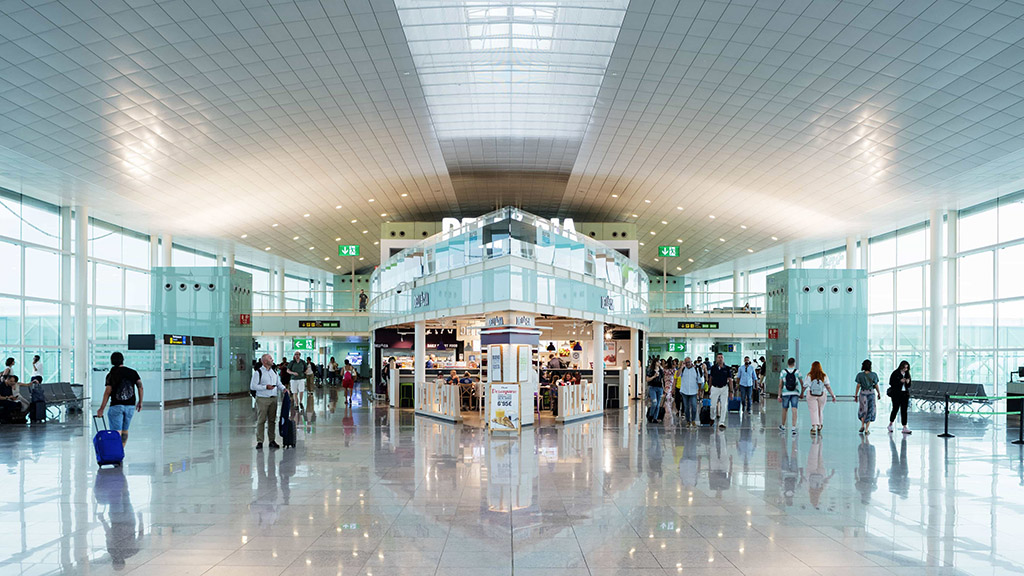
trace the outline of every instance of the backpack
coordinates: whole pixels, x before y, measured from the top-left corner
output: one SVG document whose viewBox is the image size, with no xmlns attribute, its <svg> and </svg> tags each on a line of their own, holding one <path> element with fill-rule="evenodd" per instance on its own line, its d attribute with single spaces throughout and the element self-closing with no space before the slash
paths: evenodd
<svg viewBox="0 0 1024 576">
<path fill-rule="evenodd" d="M 354 385 L 354 379 L 353 375 L 350 371 L 346 371 L 343 373 L 342 380 L 343 386 L 348 387 Z"/>
<path fill-rule="evenodd" d="M 787 370 L 786 369 L 785 374 L 784 384 L 785 390 L 792 392 L 797 390 L 798 382 L 795 370 L 791 371 Z"/>
<path fill-rule="evenodd" d="M 258 380 L 257 387 L 260 387 L 262 384 L 262 371 L 257 367 L 255 371 L 258 376 Z M 257 394 L 256 390 L 250 388 L 250 395 L 252 398 L 256 398 Z"/>
<path fill-rule="evenodd" d="M 809 391 L 812 396 L 820 396 L 824 394 L 824 382 L 820 380 L 815 379 L 811 381 L 809 387 Z"/>
</svg>

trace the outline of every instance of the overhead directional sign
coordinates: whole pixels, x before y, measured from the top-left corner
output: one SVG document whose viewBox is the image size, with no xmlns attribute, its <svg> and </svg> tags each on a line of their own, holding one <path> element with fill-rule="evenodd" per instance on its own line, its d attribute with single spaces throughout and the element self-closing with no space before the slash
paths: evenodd
<svg viewBox="0 0 1024 576">
<path fill-rule="evenodd" d="M 311 337 L 293 337 L 293 350 L 300 350 L 311 351 L 316 350 L 316 339 Z"/>
<path fill-rule="evenodd" d="M 338 245 L 338 256 L 360 256 L 360 245 Z"/>
<path fill-rule="evenodd" d="M 679 257 L 679 246 L 669 245 L 671 246 L 658 246 L 658 253 L 659 257 Z"/>
<path fill-rule="evenodd" d="M 719 330 L 719 322 L 678 322 L 678 329 L 683 330 Z"/>
</svg>

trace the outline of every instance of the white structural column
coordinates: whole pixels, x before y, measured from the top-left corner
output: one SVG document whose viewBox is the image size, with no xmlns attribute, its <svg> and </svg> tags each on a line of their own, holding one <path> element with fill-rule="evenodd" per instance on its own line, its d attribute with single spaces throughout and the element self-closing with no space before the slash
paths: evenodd
<svg viewBox="0 0 1024 576">
<path fill-rule="evenodd" d="M 153 233 L 150 237 L 150 267 L 156 267 L 160 265 L 160 247 L 159 236 Z"/>
<path fill-rule="evenodd" d="M 231 271 L 235 271 L 235 255 L 233 250 L 229 249 L 226 258 L 227 266 Z"/>
<path fill-rule="evenodd" d="M 802 269 L 802 257 L 795 257 L 793 261 L 793 268 L 798 269 Z"/>
<path fill-rule="evenodd" d="M 425 330 L 425 321 L 421 320 L 414 323 L 414 391 L 418 384 L 426 381 L 425 366 L 426 351 Z"/>
<path fill-rule="evenodd" d="M 946 348 L 948 355 L 946 362 L 946 381 L 955 382 L 959 381 L 958 362 L 958 318 L 957 314 L 958 290 L 958 215 L 957 211 L 953 210 L 947 213 L 946 281 L 947 285 L 947 300 L 949 304 L 946 311 Z"/>
<path fill-rule="evenodd" d="M 783 263 L 783 269 L 788 270 L 792 268 L 792 256 L 789 248 L 784 246 Z"/>
<path fill-rule="evenodd" d="M 631 394 L 635 397 L 640 398 L 640 388 L 638 384 L 639 380 L 637 377 L 640 369 L 639 330 L 630 327 L 630 349 L 629 353 L 630 371 L 630 381 L 628 386 L 624 386 L 622 394 L 623 402 L 624 407 L 626 403 L 627 395 Z"/>
<path fill-rule="evenodd" d="M 942 225 L 942 212 L 933 209 L 930 214 L 930 258 L 929 275 L 930 285 L 929 326 L 929 345 L 928 356 L 929 372 L 928 377 L 932 380 L 941 381 L 944 351 L 943 332 L 943 308 L 944 304 L 942 299 L 943 277 L 942 262 L 943 258 Z"/>
<path fill-rule="evenodd" d="M 65 206 L 60 208 L 61 222 L 60 290 L 61 300 L 60 323 L 60 344 L 61 348 L 59 372 L 60 382 L 72 379 L 73 332 L 70 328 L 72 324 L 72 228 L 72 212 L 70 206 Z"/>
<path fill-rule="evenodd" d="M 88 315 L 88 267 L 89 239 L 88 212 L 87 208 L 80 206 L 75 208 L 75 221 L 76 231 L 75 250 L 75 274 L 76 282 L 74 312 L 75 323 L 74 336 L 74 382 L 86 386 L 85 390 L 89 390 L 89 383 L 88 379 L 91 371 L 88 342 L 89 326 Z"/>
<path fill-rule="evenodd" d="M 593 363 L 593 377 L 595 388 L 595 392 L 597 399 L 597 410 L 601 411 L 604 407 L 604 358 L 605 326 L 603 322 L 595 322 L 592 327 L 593 343 L 592 347 Z"/>
<path fill-rule="evenodd" d="M 285 268 L 282 262 L 277 268 L 277 276 L 276 297 L 278 305 L 278 310 L 283 312 L 286 308 L 285 295 L 284 291 L 285 289 Z"/>
<path fill-rule="evenodd" d="M 171 234 L 163 234 L 161 238 L 162 257 L 161 260 L 160 265 L 166 267 L 172 266 L 172 253 L 173 239 Z"/>
<path fill-rule="evenodd" d="M 846 240 L 846 268 L 851 270 L 860 268 L 857 247 L 857 241 L 856 237 L 850 236 Z"/>
<path fill-rule="evenodd" d="M 741 283 L 741 274 L 739 268 L 735 264 L 732 277 L 733 305 L 734 308 L 739 308 L 741 305 L 741 294 L 742 290 Z"/>
</svg>

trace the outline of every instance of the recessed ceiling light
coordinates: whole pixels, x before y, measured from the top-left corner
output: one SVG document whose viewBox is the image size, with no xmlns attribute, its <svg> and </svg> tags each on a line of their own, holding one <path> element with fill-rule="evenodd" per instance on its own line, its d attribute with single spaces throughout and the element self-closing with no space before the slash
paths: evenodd
<svg viewBox="0 0 1024 576">
<path fill-rule="evenodd" d="M 269 246 L 265 248 L 265 251 L 269 251 L 271 250 L 271 246 L 270 248 Z"/>
<path fill-rule="evenodd" d="M 324 261 L 327 261 L 331 259 L 328 257 L 324 257 Z"/>
<path fill-rule="evenodd" d="M 311 245 L 308 249 L 312 251 L 313 249 L 314 251 L 314 247 L 312 246 Z"/>
<path fill-rule="evenodd" d="M 634 218 L 638 218 L 638 216 L 639 215 L 635 214 L 630 215 Z"/>
<path fill-rule="evenodd" d="M 655 263 L 656 262 L 661 261 L 657 258 L 654 258 Z"/>
<path fill-rule="evenodd" d="M 363 230 L 362 232 L 363 234 L 367 234 L 368 232 L 368 230 Z"/>
<path fill-rule="evenodd" d="M 342 205 L 336 205 L 335 209 L 341 209 L 342 207 Z"/>
<path fill-rule="evenodd" d="M 340 242 L 341 240 L 340 236 L 339 238 L 338 236 L 335 240 L 336 242 Z"/>
<path fill-rule="evenodd" d="M 352 221 L 351 219 L 351 223 L 357 223 L 357 219 L 353 219 Z"/>
<path fill-rule="evenodd" d="M 676 243 L 680 243 L 683 241 L 680 239 L 675 240 L 678 242 Z"/>
<path fill-rule="evenodd" d="M 401 197 L 407 197 L 408 195 L 408 193 L 403 193 L 402 192 Z"/>
<path fill-rule="evenodd" d="M 749 248 L 747 249 L 748 253 L 753 253 L 754 251 L 755 250 Z"/>
<path fill-rule="evenodd" d="M 656 235 L 656 232 L 652 231 L 650 231 L 650 235 Z"/>
<path fill-rule="evenodd" d="M 645 203 L 650 204 L 651 202 L 652 201 L 648 199 L 644 199 Z"/>
<path fill-rule="evenodd" d="M 677 266 L 676 269 L 680 271 L 681 271 L 681 267 Z"/>
<path fill-rule="evenodd" d="M 305 218 L 309 218 L 311 214 L 307 213 L 302 216 Z"/>
<path fill-rule="evenodd" d="M 779 239 L 776 236 L 772 236 L 771 238 L 773 241 L 777 241 Z"/>
<path fill-rule="evenodd" d="M 293 240 L 299 240 L 300 237 L 299 236 L 295 236 L 294 235 Z"/>
<path fill-rule="evenodd" d="M 336 269 L 340 269 L 341 267 L 341 265 L 337 265 L 336 268 Z"/>
<path fill-rule="evenodd" d="M 639 244 L 640 246 L 644 246 L 645 244 L 644 242 L 640 242 Z"/>
<path fill-rule="evenodd" d="M 660 222 L 664 225 L 667 225 L 667 221 L 663 220 Z"/>
<path fill-rule="evenodd" d="M 617 194 L 611 194 L 612 198 L 617 198 L 620 196 Z"/>
<path fill-rule="evenodd" d="M 720 243 L 721 242 L 725 242 L 725 239 L 723 238 L 719 238 Z"/>
<path fill-rule="evenodd" d="M 375 202 L 375 199 L 372 198 L 367 201 L 371 203 Z"/>
<path fill-rule="evenodd" d="M 272 227 L 276 227 L 275 228 L 279 226 L 279 224 L 277 223 L 272 224 Z"/>
<path fill-rule="evenodd" d="M 376 241 L 372 244 L 376 245 L 379 245 L 379 241 Z"/>
<path fill-rule="evenodd" d="M 360 257 L 359 260 L 362 261 L 365 259 L 362 257 Z"/>
<path fill-rule="evenodd" d="M 693 258 L 688 258 L 688 260 L 691 264 L 692 263 L 694 262 Z"/>
<path fill-rule="evenodd" d="M 684 209 L 683 208 L 682 206 L 677 206 L 676 209 L 680 211 Z"/>
<path fill-rule="evenodd" d="M 382 217 L 386 217 L 387 215 L 387 213 L 381 213 L 380 216 Z"/>
<path fill-rule="evenodd" d="M 248 235 L 246 234 L 242 234 L 240 237 L 243 239 L 247 238 Z"/>
<path fill-rule="evenodd" d="M 713 215 L 709 215 L 710 220 L 711 219 L 715 219 L 715 216 Z"/>
</svg>

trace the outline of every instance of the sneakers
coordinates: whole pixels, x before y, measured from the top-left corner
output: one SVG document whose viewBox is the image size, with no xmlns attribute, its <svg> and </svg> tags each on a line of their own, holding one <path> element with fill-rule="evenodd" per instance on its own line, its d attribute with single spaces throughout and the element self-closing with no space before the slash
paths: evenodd
<svg viewBox="0 0 1024 576">
<path fill-rule="evenodd" d="M 275 449 L 280 448 L 280 447 L 276 442 L 272 441 L 269 444 L 270 448 Z"/>
<path fill-rule="evenodd" d="M 893 426 L 891 423 L 887 428 L 888 432 L 891 433 L 893 432 Z"/>
<path fill-rule="evenodd" d="M 912 434 L 912 432 L 909 428 L 905 427 L 904 427 L 902 431 L 903 434 L 908 435 Z"/>
<path fill-rule="evenodd" d="M 798 434 L 798 429 L 795 427 L 793 427 L 791 432 L 793 436 Z"/>
<path fill-rule="evenodd" d="M 262 450 L 263 446 L 263 443 L 261 442 L 257 442 L 256 446 L 256 450 Z"/>
<path fill-rule="evenodd" d="M 779 425 L 778 428 L 780 432 L 786 432 L 787 430 L 788 429 L 784 426 L 786 425 Z"/>
<path fill-rule="evenodd" d="M 720 423 L 718 427 L 720 430 L 724 430 L 728 427 L 723 423 Z"/>
</svg>

